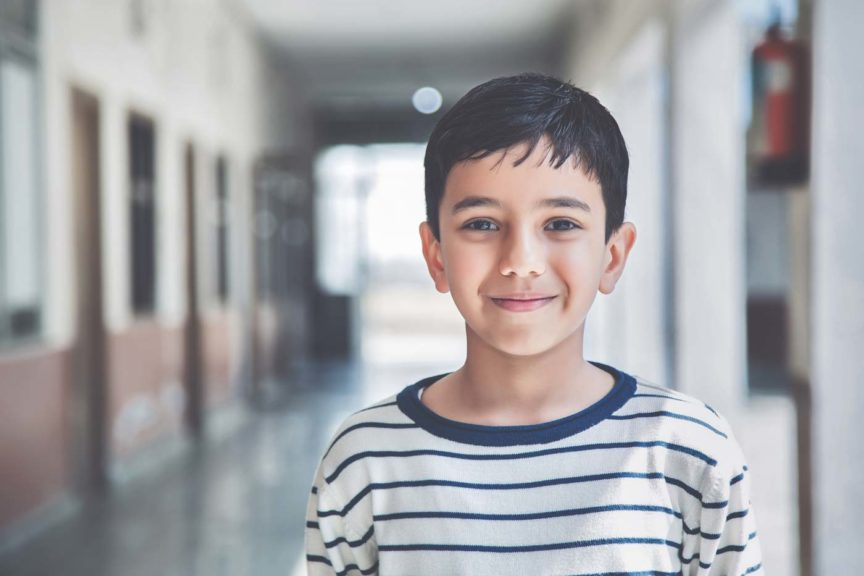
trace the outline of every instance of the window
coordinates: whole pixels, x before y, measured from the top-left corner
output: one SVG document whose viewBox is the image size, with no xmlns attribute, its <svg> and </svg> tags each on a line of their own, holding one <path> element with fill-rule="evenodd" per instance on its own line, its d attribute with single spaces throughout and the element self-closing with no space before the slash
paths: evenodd
<svg viewBox="0 0 864 576">
<path fill-rule="evenodd" d="M 361 226 L 365 199 L 370 183 L 371 171 L 364 168 L 369 165 L 369 157 L 364 156 L 364 149 L 357 146 L 341 145 L 322 151 L 314 164 L 318 190 L 315 195 L 316 269 L 317 283 L 326 294 L 345 296 L 359 294 L 362 288 L 363 231 Z"/>
<path fill-rule="evenodd" d="M 33 339 L 39 335 L 41 329 L 43 300 L 41 228 L 41 209 L 39 173 L 38 111 L 39 99 L 35 42 L 35 9 L 31 3 L 13 2 L 3 4 L 0 10 L 0 344 L 16 343 Z"/>
<path fill-rule="evenodd" d="M 140 315 L 152 314 L 155 309 L 156 280 L 155 161 L 155 140 L 153 123 L 144 117 L 134 114 L 129 117 L 128 127 L 130 183 L 130 216 L 131 238 L 130 246 L 131 276 L 131 300 L 133 313 Z"/>
</svg>

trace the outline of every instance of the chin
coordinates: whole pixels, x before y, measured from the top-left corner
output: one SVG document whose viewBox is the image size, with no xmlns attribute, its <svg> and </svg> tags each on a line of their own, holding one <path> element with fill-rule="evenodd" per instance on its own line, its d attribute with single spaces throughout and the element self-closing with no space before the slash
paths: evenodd
<svg viewBox="0 0 864 576">
<path fill-rule="evenodd" d="M 549 348 L 533 348 L 511 349 L 500 349 L 498 350 L 508 357 L 513 358 L 529 358 L 538 357 L 549 350 Z"/>
<path fill-rule="evenodd" d="M 513 337 L 508 339 L 502 338 L 497 338 L 486 341 L 488 345 L 502 353 L 514 357 L 529 357 L 541 355 L 555 347 L 555 343 L 549 340 L 545 337 L 524 337 Z"/>
</svg>

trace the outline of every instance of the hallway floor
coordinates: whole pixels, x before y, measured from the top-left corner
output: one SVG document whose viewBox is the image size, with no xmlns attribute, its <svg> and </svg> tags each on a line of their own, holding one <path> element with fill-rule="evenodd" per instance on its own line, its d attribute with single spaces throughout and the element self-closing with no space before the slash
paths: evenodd
<svg viewBox="0 0 864 576">
<path fill-rule="evenodd" d="M 453 367 L 412 364 L 374 369 L 348 365 L 329 365 L 310 368 L 278 396 L 264 410 L 242 409 L 220 414 L 201 446 L 164 450 L 151 463 L 132 473 L 109 496 L 83 507 L 81 511 L 0 559 L 0 575 L 11 576 L 262 576 L 306 574 L 302 550 L 306 501 L 317 461 L 340 420 L 366 403 L 366 394 L 383 397 L 428 374 L 446 371 Z"/>
</svg>

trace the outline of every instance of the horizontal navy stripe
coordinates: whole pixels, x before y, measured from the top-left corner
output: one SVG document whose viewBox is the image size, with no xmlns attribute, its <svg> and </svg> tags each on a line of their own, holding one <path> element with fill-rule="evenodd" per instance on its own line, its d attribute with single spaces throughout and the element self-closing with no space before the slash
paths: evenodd
<svg viewBox="0 0 864 576">
<path fill-rule="evenodd" d="M 317 555 L 313 555 L 307 554 L 306 557 L 307 562 L 313 562 L 322 563 L 332 567 L 332 564 L 328 558 L 321 556 Z"/>
<path fill-rule="evenodd" d="M 374 533 L 374 524 L 367 531 L 361 539 L 353 541 L 349 541 L 344 537 L 340 537 L 328 542 L 324 542 L 324 546 L 327 548 L 331 548 L 337 546 L 342 543 L 347 543 L 351 548 L 361 546 L 367 542 L 371 538 Z"/>
<path fill-rule="evenodd" d="M 412 487 L 441 486 L 485 490 L 508 490 L 529 489 L 541 487 L 624 478 L 651 479 L 661 479 L 670 484 L 681 488 L 696 498 L 701 501 L 702 496 L 700 492 L 690 487 L 683 482 L 660 473 L 617 472 L 613 473 L 573 477 L 555 478 L 532 482 L 484 484 L 435 479 L 391 482 L 387 483 L 372 483 L 368 485 L 349 501 L 342 510 L 334 510 L 318 511 L 318 516 L 323 517 L 335 515 L 344 516 L 369 493 L 375 490 L 379 490 Z"/>
<path fill-rule="evenodd" d="M 678 487 L 682 489 L 689 494 L 701 501 L 702 499 L 702 494 L 697 490 L 691 487 L 682 481 L 674 478 L 669 477 L 665 477 L 666 482 L 670 484 Z"/>
<path fill-rule="evenodd" d="M 702 538 L 709 539 L 718 539 L 722 534 L 705 533 L 701 532 L 701 528 L 690 528 L 684 523 L 684 532 L 690 535 L 694 535 L 699 534 Z"/>
<path fill-rule="evenodd" d="M 499 521 L 532 520 L 591 514 L 614 511 L 636 511 L 661 512 L 682 519 L 681 513 L 667 507 L 644 505 L 610 505 L 606 506 L 557 510 L 542 512 L 511 514 L 497 514 L 439 511 L 427 511 L 407 512 L 377 515 L 373 517 L 374 522 L 406 519 L 427 518 L 450 518 L 472 520 L 492 520 Z"/>
<path fill-rule="evenodd" d="M 649 385 L 640 382 L 638 386 L 655 390 L 662 392 L 660 394 L 640 393 L 633 394 L 633 397 L 654 397 L 677 401 L 692 405 L 697 404 L 691 399 L 674 396 L 668 393 L 662 388 Z M 720 418 L 719 414 L 710 406 L 705 403 L 700 403 L 716 417 Z M 726 437 L 725 433 L 723 436 Z"/>
<path fill-rule="evenodd" d="M 640 571 L 638 572 L 609 572 L 588 574 L 568 575 L 569 576 L 682 576 L 681 571 L 673 572 L 649 571 Z"/>
<path fill-rule="evenodd" d="M 370 567 L 362 570 L 357 564 L 347 564 L 344 569 L 336 573 L 336 576 L 344 576 L 353 570 L 359 570 L 364 575 L 368 575 L 376 573 L 378 570 L 378 564 L 377 562 Z M 332 564 L 328 558 L 316 555 L 307 555 L 306 558 L 307 562 L 311 562 L 322 563 L 332 567 Z"/>
<path fill-rule="evenodd" d="M 347 434 L 357 429 L 364 428 L 379 428 L 394 429 L 419 428 L 419 426 L 413 423 L 396 423 L 374 422 L 364 422 L 348 427 L 342 432 L 331 442 L 330 446 L 326 451 L 323 457 L 325 459 L 338 440 L 339 440 Z"/>
<path fill-rule="evenodd" d="M 685 399 L 672 396 L 665 394 L 636 393 L 632 397 L 655 398 L 660 398 L 664 399 L 677 401 L 689 404 L 693 404 Z"/>
<path fill-rule="evenodd" d="M 420 511 L 373 515 L 373 521 L 378 522 L 408 519 L 448 518 L 470 520 L 513 521 L 523 521 L 620 511 L 636 511 L 659 512 L 667 514 L 681 520 L 684 532 L 690 535 L 698 534 L 705 539 L 719 539 L 722 534 L 705 533 L 699 528 L 690 528 L 684 521 L 681 513 L 673 509 L 659 506 L 643 505 L 610 505 L 594 507 L 558 510 L 530 513 L 508 514 L 475 513 L 444 511 Z M 728 520 L 734 518 L 746 516 L 748 510 L 726 516 Z"/>
<path fill-rule="evenodd" d="M 318 487 L 313 485 L 311 491 L 312 494 L 317 494 L 318 492 Z"/>
<path fill-rule="evenodd" d="M 707 539 L 719 539 L 720 534 L 707 533 L 701 532 L 701 528 L 690 528 L 684 523 L 682 517 L 682 522 L 685 533 L 692 535 L 696 534 L 700 534 L 701 537 Z M 742 511 L 729 514 L 726 518 L 727 522 L 734 519 L 746 517 L 750 510 L 748 509 Z"/>
<path fill-rule="evenodd" d="M 699 560 L 699 567 L 706 570 L 711 567 L 711 563 L 705 563 L 700 560 L 700 555 L 697 551 L 691 558 L 687 559 L 683 558 L 683 547 L 679 552 L 679 557 L 680 561 L 684 564 L 689 564 L 695 560 Z"/>
<path fill-rule="evenodd" d="M 641 380 L 637 382 L 639 389 L 649 390 L 662 395 L 671 399 L 677 400 L 691 404 L 699 404 L 698 400 L 692 397 L 686 395 L 674 389 L 649 383 Z"/>
<path fill-rule="evenodd" d="M 640 379 L 638 383 L 639 387 L 648 389 L 667 394 L 672 395 L 679 396 L 680 394 L 676 389 L 651 383 Z"/>
<path fill-rule="evenodd" d="M 623 544 L 643 544 L 665 545 L 679 550 L 682 544 L 672 541 L 654 538 L 610 538 L 593 540 L 517 546 L 499 546 L 464 544 L 407 544 L 389 545 L 379 544 L 378 548 L 379 552 L 428 551 L 467 552 L 512 553 L 537 552 L 577 548 Z"/>
<path fill-rule="evenodd" d="M 761 562 L 758 564 L 750 567 L 740 576 L 745 576 L 749 574 L 753 573 L 761 569 Z"/>
<path fill-rule="evenodd" d="M 745 550 L 750 541 L 756 538 L 757 534 L 755 531 L 749 534 L 747 542 L 741 545 L 730 545 L 717 550 L 717 555 L 721 554 L 734 551 L 740 552 Z"/>
<path fill-rule="evenodd" d="M 649 389 L 659 393 L 656 396 L 673 400 L 681 401 L 690 404 L 699 405 L 703 406 L 719 418 L 719 414 L 710 406 L 706 403 L 702 402 L 695 398 L 683 395 L 672 389 L 648 383 L 644 381 L 638 381 L 639 388 Z M 633 396 L 654 396 L 650 394 L 640 393 Z"/>
<path fill-rule="evenodd" d="M 744 476 L 744 472 L 743 472 L 733 478 L 730 481 L 729 485 L 732 486 L 742 480 L 743 480 Z"/>
<path fill-rule="evenodd" d="M 716 434 L 724 438 L 729 438 L 726 434 L 707 423 L 697 418 L 668 411 L 655 411 L 657 412 L 642 413 L 616 416 L 615 414 L 608 417 L 609 419 L 622 420 L 652 417 L 670 417 L 693 422 L 710 430 Z"/>
<path fill-rule="evenodd" d="M 679 401 L 689 404 L 699 404 L 708 410 L 717 417 L 720 418 L 719 413 L 705 402 L 700 402 L 694 398 L 688 398 L 672 395 L 675 393 L 667 388 L 656 386 L 642 382 L 638 382 L 638 386 L 641 388 L 645 388 L 660 392 L 660 394 L 652 394 L 640 393 L 634 394 L 634 397 L 657 397 Z"/>
<path fill-rule="evenodd" d="M 319 529 L 319 523 L 317 522 L 311 521 L 307 521 L 306 523 L 306 527 L 312 529 Z"/>
<path fill-rule="evenodd" d="M 530 489 L 541 487 L 622 478 L 664 479 L 663 473 L 634 473 L 622 472 L 597 475 L 549 479 L 540 481 L 505 484 L 484 484 L 432 479 L 427 480 L 399 481 L 387 483 L 372 483 L 368 485 L 359 493 L 341 510 L 318 511 L 318 516 L 323 517 L 333 515 L 345 516 L 358 502 L 373 490 L 378 490 L 411 487 L 441 486 L 485 490 L 507 490 Z"/>
<path fill-rule="evenodd" d="M 597 450 L 662 447 L 689 455 L 699 459 L 711 466 L 717 465 L 716 460 L 695 449 L 684 446 L 663 441 L 650 441 L 648 442 L 630 442 L 602 443 L 562 447 L 528 452 L 493 454 L 469 454 L 438 450 L 379 451 L 370 451 L 360 452 L 347 458 L 337 466 L 333 473 L 326 477 L 327 484 L 332 483 L 349 465 L 366 458 L 433 456 L 469 460 L 480 460 L 491 461 L 536 458 L 550 455 Z"/>
<path fill-rule="evenodd" d="M 357 411 L 353 414 L 358 414 L 364 412 L 376 409 L 397 405 L 397 401 L 393 401 L 384 403 L 371 406 Z"/>
<path fill-rule="evenodd" d="M 679 558 L 681 562 L 685 564 L 689 564 L 695 560 L 699 560 L 700 556 L 698 552 L 694 554 L 691 558 L 687 559 L 683 558 L 683 548 L 679 554 Z M 710 568 L 711 564 L 705 564 L 700 561 L 699 563 L 700 567 L 705 569 Z"/>
<path fill-rule="evenodd" d="M 748 537 L 748 541 L 741 545 L 731 545 L 718 549 L 715 555 L 736 551 L 739 552 L 743 551 L 747 546 L 756 536 L 756 532 L 752 532 Z M 688 564 L 694 560 L 699 559 L 700 555 L 697 551 L 690 559 L 686 559 L 679 555 L 679 557 L 683 563 Z M 708 569 L 712 564 L 705 564 L 700 561 L 700 567 Z"/>
</svg>

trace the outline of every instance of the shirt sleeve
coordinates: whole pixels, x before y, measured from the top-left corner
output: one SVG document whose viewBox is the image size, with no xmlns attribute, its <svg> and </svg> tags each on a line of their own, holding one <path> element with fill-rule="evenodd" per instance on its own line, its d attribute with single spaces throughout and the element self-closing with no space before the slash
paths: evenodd
<svg viewBox="0 0 864 576">
<path fill-rule="evenodd" d="M 377 550 L 374 535 L 374 526 L 370 525 L 366 531 L 356 529 L 346 521 L 345 506 L 335 494 L 335 488 L 324 481 L 321 466 L 319 466 L 308 502 L 306 518 L 305 540 L 306 563 L 308 576 L 378 575 Z"/>
<path fill-rule="evenodd" d="M 719 462 L 718 469 L 709 477 L 708 485 L 703 487 L 701 510 L 699 514 L 699 526 L 685 532 L 684 545 L 682 551 L 685 573 L 689 576 L 738 576 L 763 575 L 761 547 L 756 525 L 755 513 L 750 500 L 750 474 L 742 453 L 730 431 L 729 440 L 732 455 L 731 462 Z"/>
</svg>

